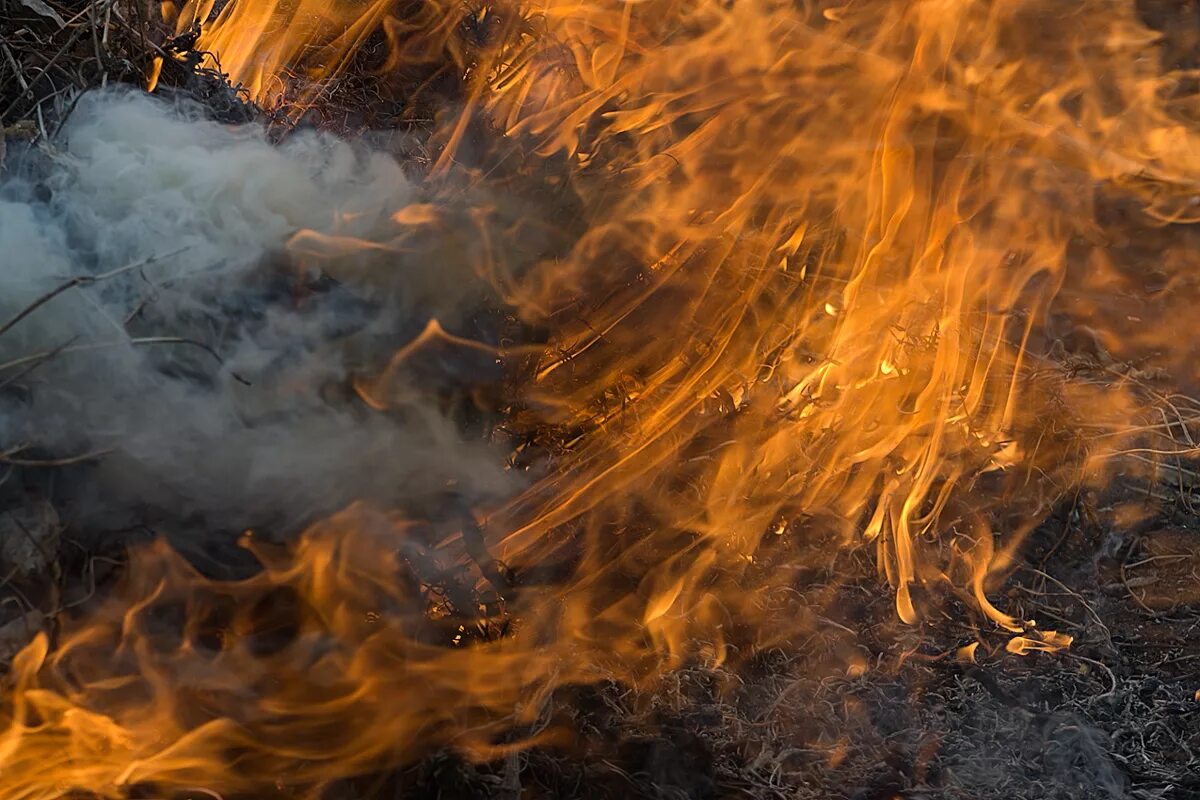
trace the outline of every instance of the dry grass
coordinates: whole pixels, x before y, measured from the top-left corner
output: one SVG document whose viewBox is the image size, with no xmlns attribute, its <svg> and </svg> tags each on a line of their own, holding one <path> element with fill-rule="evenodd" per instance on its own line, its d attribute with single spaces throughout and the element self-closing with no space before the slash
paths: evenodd
<svg viewBox="0 0 1200 800">
<path fill-rule="evenodd" d="M 8 140 L 48 140 L 82 91 L 121 84 L 145 87 L 154 79 L 163 93 L 183 93 L 202 101 L 217 118 L 248 119 L 252 111 L 215 71 L 200 68 L 200 55 L 190 51 L 191 37 L 170 38 L 147 4 L 133 0 L 0 0 L 0 128 Z"/>
</svg>

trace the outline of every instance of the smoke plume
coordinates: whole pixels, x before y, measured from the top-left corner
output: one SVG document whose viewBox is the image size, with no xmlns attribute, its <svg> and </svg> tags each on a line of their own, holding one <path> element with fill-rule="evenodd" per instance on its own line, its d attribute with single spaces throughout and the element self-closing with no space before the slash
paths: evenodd
<svg viewBox="0 0 1200 800">
<path fill-rule="evenodd" d="M 393 157 L 314 132 L 298 132 L 277 146 L 257 126 L 229 127 L 204 119 L 199 109 L 128 93 L 104 92 L 85 95 L 51 146 L 9 160 L 11 173 L 0 187 L 0 327 L 0 448 L 12 460 L 89 456 L 88 495 L 75 511 L 118 522 L 136 509 L 156 508 L 213 525 L 238 526 L 265 520 L 290 526 L 363 497 L 398 507 L 441 493 L 473 501 L 507 491 L 501 456 L 480 439 L 471 442 L 440 408 L 433 386 L 402 386 L 385 414 L 369 409 L 347 388 L 354 375 L 377 368 L 434 319 L 453 332 L 479 339 L 474 312 L 496 304 L 487 287 L 455 253 L 404 246 L 410 223 L 396 212 L 422 204 L 422 194 Z"/>
</svg>

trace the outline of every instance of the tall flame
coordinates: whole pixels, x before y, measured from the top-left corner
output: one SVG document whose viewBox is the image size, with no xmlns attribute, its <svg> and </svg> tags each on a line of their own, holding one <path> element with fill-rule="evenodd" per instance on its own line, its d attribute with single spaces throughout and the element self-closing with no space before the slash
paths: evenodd
<svg viewBox="0 0 1200 800">
<path fill-rule="evenodd" d="M 1052 312 L 1090 313 L 1095 327 L 1111 312 L 1088 304 L 1089 288 L 1111 278 L 1096 202 L 1119 196 L 1164 223 L 1195 220 L 1199 165 L 1193 97 L 1172 90 L 1182 77 L 1163 68 L 1132 0 L 1088 0 L 1070 5 L 969 0 L 825 3 L 786 0 L 497 3 L 468 17 L 491 32 L 467 41 L 458 4 L 429 1 L 400 12 L 384 2 L 229 3 L 212 19 L 213 0 L 198 0 L 176 14 L 180 30 L 200 23 L 202 45 L 263 103 L 312 103 L 371 35 L 391 43 L 389 68 L 441 57 L 469 76 L 468 103 L 447 130 L 429 182 L 452 184 L 467 126 L 480 120 L 526 151 L 571 164 L 568 186 L 586 226 L 567 254 L 516 270 L 503 236 L 478 249 L 478 267 L 524 320 L 553 333 L 545 348 L 500 353 L 520 375 L 508 431 L 536 453 L 529 490 L 500 508 L 475 509 L 456 534 L 442 538 L 407 520 L 357 507 L 314 527 L 286 554 L 251 545 L 267 569 L 244 583 L 207 582 L 162 547 L 137 554 L 125 589 L 92 617 L 67 624 L 54 647 L 41 637 L 19 656 L 5 701 L 0 796 L 38 800 L 78 787 L 115 799 L 130 785 L 251 792 L 275 775 L 298 796 L 315 798 L 329 781 L 408 758 L 434 742 L 486 758 L 549 735 L 538 723 L 554 688 L 612 677 L 639 685 L 692 658 L 718 660 L 780 642 L 815 624 L 812 615 L 771 616 L 764 598 L 861 543 L 871 543 L 904 622 L 921 620 L 947 592 L 959 595 L 1012 637 L 1011 652 L 1060 647 L 1070 638 L 1008 615 L 988 598 L 1023 539 L 1068 490 L 1103 482 L 1120 455 L 1180 453 L 1174 440 L 1192 421 L 1150 425 L 1165 395 L 1111 363 L 1068 363 L 1053 350 Z M 360 392 L 383 409 L 397 364 Z M 403 225 L 436 224 L 436 206 L 397 213 Z M 1132 355 L 1163 339 L 1162 328 L 1128 344 Z M 504 219 L 503 209 L 478 208 L 482 228 Z"/>
</svg>

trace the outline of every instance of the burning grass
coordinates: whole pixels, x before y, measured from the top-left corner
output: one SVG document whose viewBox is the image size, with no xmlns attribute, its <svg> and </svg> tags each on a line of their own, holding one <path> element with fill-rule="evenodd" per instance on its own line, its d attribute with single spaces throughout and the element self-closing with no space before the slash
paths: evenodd
<svg viewBox="0 0 1200 800">
<path fill-rule="evenodd" d="M 0 345 L 42 348 L 5 358 L 4 399 L 49 442 L 2 442 L 11 506 L 7 558 L 36 566 L 10 575 L 12 663 L 4 710 L 0 787 L 6 796 L 370 798 L 436 791 L 478 796 L 1179 797 L 1195 791 L 1195 649 L 1197 384 L 1182 320 L 1195 302 L 1195 83 L 1164 10 L 1098 0 L 1059 10 L 1036 3 L 796 4 L 792 2 L 498 5 L 466 12 L 436 3 L 166 4 L 161 19 L 115 2 L 67 10 L 26 0 L 2 29 L 6 128 L 41 140 L 21 152 L 5 208 L 39 250 L 75 276 L 49 283 L 34 269 Z M 141 100 L 105 94 L 73 116 L 75 90 L 124 80 L 201 102 L 181 120 Z M 130 540 L 168 533 L 175 545 L 139 543 L 111 585 L 97 576 Z M 371 153 L 303 129 L 315 125 L 351 135 L 382 126 Z M 272 124 L 273 149 L 259 128 L 220 129 L 201 117 Z M 140 185 L 157 207 L 143 218 L 131 199 Z M 55 311 L 85 343 L 60 336 Z"/>
</svg>

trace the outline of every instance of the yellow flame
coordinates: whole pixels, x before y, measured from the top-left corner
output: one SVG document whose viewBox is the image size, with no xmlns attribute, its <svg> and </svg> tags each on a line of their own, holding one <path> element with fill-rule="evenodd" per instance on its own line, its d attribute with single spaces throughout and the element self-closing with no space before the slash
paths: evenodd
<svg viewBox="0 0 1200 800">
<path fill-rule="evenodd" d="M 1019 655 L 1023 655 L 1030 652 L 1039 651 L 1052 652 L 1069 646 L 1072 641 L 1072 636 L 1051 631 L 1042 631 L 1037 637 L 1017 636 L 1010 639 L 1006 646 L 1008 652 Z"/>
<path fill-rule="evenodd" d="M 152 59 L 149 72 L 146 78 L 146 92 L 153 93 L 157 87 L 163 65 L 163 58 L 160 56 L 156 56 Z"/>
<path fill-rule="evenodd" d="M 359 45 L 381 25 L 391 4 L 385 0 L 302 0 L 285 3 L 228 2 L 224 4 L 209 25 L 217 0 L 191 0 L 177 12 L 174 3 L 162 7 L 164 17 L 175 25 L 176 34 L 186 33 L 198 25 L 202 33 L 196 47 L 210 54 L 210 66 L 219 68 L 263 104 L 278 105 L 284 101 L 293 81 L 300 82 L 306 77 L 331 76 L 343 70 Z M 300 107 L 312 101 L 319 90 L 312 86 L 304 86 L 292 100 Z"/>
</svg>

